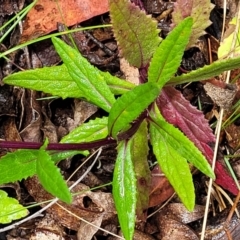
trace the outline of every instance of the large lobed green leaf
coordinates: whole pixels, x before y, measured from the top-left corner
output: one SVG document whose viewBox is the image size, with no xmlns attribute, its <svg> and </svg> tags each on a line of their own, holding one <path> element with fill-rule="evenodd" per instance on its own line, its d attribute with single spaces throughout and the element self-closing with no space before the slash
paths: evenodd
<svg viewBox="0 0 240 240">
<path fill-rule="evenodd" d="M 128 0 L 110 0 L 109 3 L 110 9 L 110 13 L 114 35 L 119 45 L 122 56 L 132 65 L 139 68 L 148 64 L 159 43 L 160 43 L 160 39 L 158 36 L 159 30 L 157 30 L 157 22 L 153 20 L 150 16 L 148 16 L 135 5 Z"/>
<path fill-rule="evenodd" d="M 130 139 L 130 141 L 121 141 L 118 145 L 118 153 L 115 165 L 113 179 L 113 196 L 116 208 L 121 229 L 126 240 L 132 240 L 134 231 L 135 221 L 135 217 L 137 197 L 136 182 L 136 178 L 135 176 L 131 153 L 131 147 L 132 143 Z"/>
<path fill-rule="evenodd" d="M 109 112 L 115 100 L 114 96 L 107 85 L 102 74 L 99 74 L 99 70 L 90 64 L 81 54 L 58 38 L 52 38 L 53 43 L 58 53 L 63 61 L 67 67 L 70 75 L 76 83 L 82 94 L 84 98 L 105 110 L 105 111 Z"/>
<path fill-rule="evenodd" d="M 109 134 L 116 138 L 118 133 L 119 133 L 123 130 L 126 130 L 130 123 L 134 120 L 155 100 L 159 93 L 159 89 L 155 83 L 149 83 L 142 84 L 137 86 L 132 90 L 126 93 L 119 97 L 113 106 L 110 112 L 108 120 L 108 126 Z"/>
<path fill-rule="evenodd" d="M 189 40 L 189 37 L 191 33 L 192 22 L 192 18 L 186 18 L 175 28 L 171 31 L 167 37 L 160 45 L 156 50 L 151 61 L 148 72 L 148 82 L 157 82 L 161 89 L 166 83 L 176 72 L 179 66 L 186 46 Z"/>
</svg>

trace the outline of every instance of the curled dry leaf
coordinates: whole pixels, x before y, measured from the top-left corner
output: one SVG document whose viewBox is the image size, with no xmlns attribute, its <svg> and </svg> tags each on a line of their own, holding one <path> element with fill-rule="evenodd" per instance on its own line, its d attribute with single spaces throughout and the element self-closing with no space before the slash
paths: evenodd
<svg viewBox="0 0 240 240">
<path fill-rule="evenodd" d="M 160 239 L 170 239 L 195 240 L 199 239 L 196 233 L 186 225 L 186 224 L 197 220 L 203 217 L 205 208 L 204 206 L 196 205 L 193 211 L 191 212 L 186 209 L 183 204 L 179 203 L 171 203 L 173 204 L 169 204 L 165 207 L 159 212 L 157 214 L 156 219 L 156 223 L 159 229 L 160 233 Z"/>
<path fill-rule="evenodd" d="M 159 218 L 160 217 L 163 215 L 168 218 L 173 219 L 182 223 L 187 224 L 197 220 L 203 218 L 205 209 L 205 206 L 197 205 L 195 205 L 195 207 L 193 211 L 191 212 L 186 209 L 182 203 L 170 203 L 172 204 L 168 204 L 162 211 L 158 213 Z"/>
<path fill-rule="evenodd" d="M 30 240 L 38 240 L 55 239 L 60 239 L 65 240 L 63 230 L 63 228 L 59 226 L 59 224 L 49 215 L 51 214 L 46 214 L 46 216 L 39 221 L 41 222 L 38 222 L 33 234 L 31 235 Z"/>
<path fill-rule="evenodd" d="M 25 42 L 27 41 L 49 33 L 57 29 L 57 23 L 60 22 L 66 24 L 67 26 L 71 26 L 93 17 L 104 13 L 108 11 L 108 0 L 104 0 L 100 1 L 94 0 L 88 1 L 90 0 L 66 0 L 68 1 L 62 0 L 55 1 L 47 0 L 39 0 L 36 5 L 32 8 L 28 14 L 23 26 L 23 33 L 21 38 L 21 42 Z"/>
<path fill-rule="evenodd" d="M 227 84 L 225 89 L 218 86 L 216 86 L 208 82 L 204 85 L 204 89 L 205 89 L 207 93 L 216 104 L 224 109 L 229 109 L 232 105 L 232 103 L 234 99 L 237 92 L 237 89 L 236 85 L 232 84 Z"/>
<path fill-rule="evenodd" d="M 186 225 L 183 224 L 178 221 L 171 219 L 170 219 L 166 217 L 162 217 L 161 219 L 160 217 L 158 224 L 160 232 L 159 237 L 159 239 L 166 240 L 176 239 L 189 240 L 199 240 L 199 239 L 195 232 Z"/>
<path fill-rule="evenodd" d="M 230 207 L 219 213 L 214 217 L 212 216 L 208 216 L 208 224 L 206 228 L 206 232 L 204 238 L 204 240 L 226 240 L 230 239 L 234 240 L 238 240 L 240 235 L 240 220 L 235 213 L 232 217 L 228 223 L 226 220 L 230 211 Z M 196 231 L 199 235 L 200 234 L 202 230 L 200 226 Z M 238 212 L 240 209 L 240 205 L 238 202 L 237 207 Z M 231 236 L 231 238 L 228 237 Z"/>
</svg>

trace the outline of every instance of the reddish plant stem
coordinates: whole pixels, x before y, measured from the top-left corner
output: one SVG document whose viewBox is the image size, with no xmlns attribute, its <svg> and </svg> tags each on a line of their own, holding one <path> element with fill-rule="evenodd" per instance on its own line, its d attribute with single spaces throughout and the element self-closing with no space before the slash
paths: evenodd
<svg viewBox="0 0 240 240">
<path fill-rule="evenodd" d="M 116 142 L 115 140 L 109 137 L 107 138 L 96 141 L 87 143 L 49 143 L 47 147 L 47 150 L 70 151 L 71 150 L 89 150 L 91 149 L 100 147 L 104 145 L 111 144 Z M 0 141 L 0 148 L 4 148 L 23 149 L 39 149 L 42 145 L 42 143 L 32 142 L 25 142 L 5 141 Z"/>
</svg>

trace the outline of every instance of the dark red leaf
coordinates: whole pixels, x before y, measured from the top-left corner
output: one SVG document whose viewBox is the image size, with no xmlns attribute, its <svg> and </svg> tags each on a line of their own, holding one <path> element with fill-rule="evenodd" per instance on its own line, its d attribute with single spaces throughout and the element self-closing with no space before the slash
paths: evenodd
<svg viewBox="0 0 240 240">
<path fill-rule="evenodd" d="M 179 91 L 172 87 L 165 87 L 157 100 L 157 103 L 160 110 L 165 119 L 170 123 L 181 129 L 181 130 L 198 148 L 204 155 L 210 164 L 212 163 L 213 151 L 209 144 L 213 144 L 215 141 L 215 137 L 207 121 L 201 111 L 198 110 L 187 101 L 182 95 Z M 238 191 L 237 187 L 234 181 L 227 171 L 221 163 L 222 162 L 217 161 L 215 170 L 216 178 L 215 182 L 233 194 L 237 195 Z"/>
</svg>

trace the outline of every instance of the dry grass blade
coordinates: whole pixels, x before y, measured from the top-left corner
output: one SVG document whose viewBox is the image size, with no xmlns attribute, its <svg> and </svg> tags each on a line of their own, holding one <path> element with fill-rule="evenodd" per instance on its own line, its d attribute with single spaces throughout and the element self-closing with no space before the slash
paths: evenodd
<svg viewBox="0 0 240 240">
<path fill-rule="evenodd" d="M 216 142 L 214 152 L 213 160 L 212 165 L 212 169 L 216 168 L 215 167 L 219 143 L 221 129 L 222 125 L 223 117 L 224 110 L 221 108 L 219 116 L 218 123 L 216 129 Z M 208 215 L 209 207 L 210 200 L 211 190 L 213 183 L 212 179 L 211 178 L 209 182 L 208 193 L 207 198 L 205 211 L 202 229 L 201 236 L 201 240 L 204 240 L 204 235 L 205 235 L 207 219 Z M 234 51 L 233 50 L 237 41 L 237 35 L 239 31 L 240 11 L 240 5 L 238 2 L 237 13 L 237 24 L 234 33 L 233 41 L 231 47 L 231 55 L 230 53 L 229 57 L 232 57 Z M 229 83 L 230 75 L 230 71 L 228 71 L 226 75 L 225 83 Z M 226 0 L 224 0 L 224 7 L 226 8 Z M 226 9 L 223 11 L 226 13 Z M 225 19 L 225 14 L 224 17 Z"/>
</svg>

